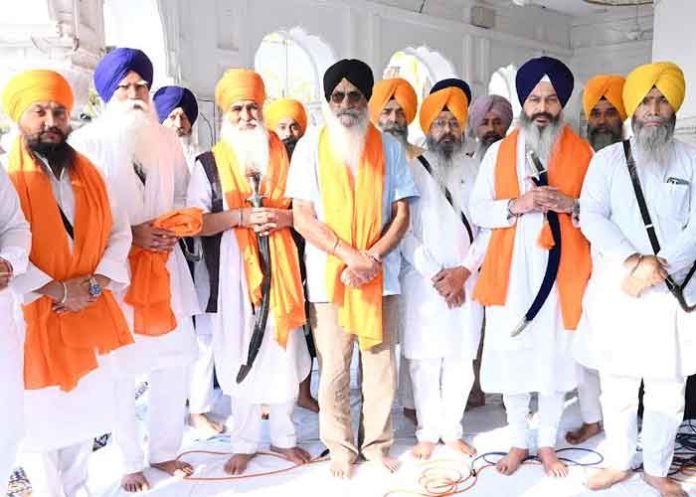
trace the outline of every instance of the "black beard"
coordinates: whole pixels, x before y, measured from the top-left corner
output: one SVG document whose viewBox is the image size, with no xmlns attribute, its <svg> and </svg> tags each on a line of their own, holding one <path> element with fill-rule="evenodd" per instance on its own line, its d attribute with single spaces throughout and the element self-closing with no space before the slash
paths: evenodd
<svg viewBox="0 0 696 497">
<path fill-rule="evenodd" d="M 492 132 L 488 132 L 480 139 L 481 143 L 482 143 L 488 147 L 497 141 L 503 139 L 503 136 L 495 132 L 491 131 Z"/>
<path fill-rule="evenodd" d="M 291 158 L 293 154 L 295 148 L 298 141 L 298 139 L 291 137 L 289 137 L 282 140 L 284 144 L 289 158 Z"/>
<path fill-rule="evenodd" d="M 46 160 L 54 171 L 59 171 L 63 168 L 69 168 L 74 161 L 76 154 L 75 150 L 67 143 L 65 134 L 60 142 L 56 143 L 49 143 L 41 141 L 41 134 L 37 137 L 27 138 L 27 146 L 33 153 L 38 155 Z"/>
<path fill-rule="evenodd" d="M 622 129 L 621 127 L 615 128 L 604 126 L 593 127 L 588 124 L 587 129 L 587 133 L 588 139 L 594 150 L 598 151 L 607 146 L 621 141 L 623 137 Z"/>
</svg>

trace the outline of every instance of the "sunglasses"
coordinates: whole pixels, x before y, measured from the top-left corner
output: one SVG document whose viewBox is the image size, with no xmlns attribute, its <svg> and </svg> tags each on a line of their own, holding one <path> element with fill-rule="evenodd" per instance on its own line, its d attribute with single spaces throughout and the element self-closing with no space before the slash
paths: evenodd
<svg viewBox="0 0 696 497">
<path fill-rule="evenodd" d="M 345 92 L 337 91 L 331 94 L 331 101 L 335 104 L 341 104 L 347 97 L 349 103 L 354 104 L 360 102 L 363 97 L 362 93 L 358 91 L 351 91 L 347 93 Z"/>
</svg>

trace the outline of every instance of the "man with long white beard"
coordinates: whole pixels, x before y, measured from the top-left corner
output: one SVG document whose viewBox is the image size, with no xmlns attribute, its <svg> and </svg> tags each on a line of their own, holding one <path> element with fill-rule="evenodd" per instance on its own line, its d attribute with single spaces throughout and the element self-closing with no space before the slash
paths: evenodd
<svg viewBox="0 0 696 497">
<path fill-rule="evenodd" d="M 216 85 L 215 99 L 223 114 L 221 139 L 211 151 L 201 155 L 194 170 L 188 192 L 188 204 L 200 208 L 205 212 L 203 230 L 204 254 L 211 282 L 208 311 L 213 313 L 213 341 L 218 377 L 223 391 L 231 397 L 232 426 L 231 437 L 233 455 L 225 464 L 225 472 L 235 475 L 243 473 L 258 450 L 262 434 L 262 408 L 268 407 L 271 449 L 297 464 L 309 463 L 310 455 L 298 446 L 296 432 L 291 416 L 297 399 L 299 383 L 308 376 L 310 360 L 302 330 L 306 318 L 298 255 L 291 233 L 292 221 L 291 200 L 285 194 L 289 163 L 284 144 L 264 126 L 262 108 L 266 90 L 260 75 L 249 69 L 229 69 Z M 253 185 L 256 180 L 264 206 L 252 208 Z"/>
<path fill-rule="evenodd" d="M 371 69 L 363 61 L 345 58 L 328 68 L 323 78 L 326 126 L 308 133 L 298 144 L 293 156 L 287 194 L 292 197 L 295 227 L 308 242 L 305 254 L 311 310 L 310 316 L 320 365 L 319 403 L 320 438 L 330 452 L 330 471 L 335 477 L 346 478 L 350 476 L 352 465 L 360 454 L 368 460 L 393 471 L 399 465 L 389 454 L 393 439 L 391 412 L 395 394 L 396 373 L 394 351 L 397 336 L 400 255 L 396 249 L 408 226 L 409 198 L 418 196 L 403 155 L 403 147 L 389 135 L 381 133 L 369 122 L 367 106 L 374 80 Z M 352 430 L 350 408 L 350 363 L 356 339 L 360 346 L 362 361 L 362 411 L 357 445 Z"/>
<path fill-rule="evenodd" d="M 572 332 L 580 319 L 582 297 L 591 269 L 589 246 L 576 225 L 577 203 L 586 169 L 592 154 L 589 144 L 576 135 L 563 121 L 562 110 L 572 93 L 574 78 L 569 69 L 559 60 L 546 56 L 527 61 L 517 72 L 516 87 L 522 111 L 518 128 L 504 139 L 493 144 L 484 158 L 472 195 L 470 206 L 474 223 L 492 232 L 473 297 L 486 307 L 486 334 L 483 351 L 481 379 L 483 391 L 502 393 L 511 437 L 511 449 L 497 464 L 498 471 L 507 475 L 514 473 L 529 454 L 528 433 L 529 405 L 532 393 L 538 393 L 539 423 L 537 438 L 537 454 L 547 474 L 560 477 L 567 475 L 567 466 L 556 457 L 555 446 L 566 393 L 576 387 L 575 366 L 571 353 Z"/>
<path fill-rule="evenodd" d="M 175 131 L 180 143 L 190 170 L 192 169 L 196 158 L 201 152 L 193 138 L 193 128 L 198 117 L 199 111 L 196 97 L 189 89 L 174 85 L 160 87 L 153 96 L 153 100 L 159 120 L 162 125 Z"/>
<path fill-rule="evenodd" d="M 696 149 L 673 138 L 676 115 L 684 99 L 685 81 L 681 69 L 671 62 L 659 62 L 638 67 L 627 76 L 622 98 L 634 132 L 630 140 L 608 146 L 594 156 L 589 168 L 580 200 L 582 229 L 592 245 L 594 268 L 585 297 L 583 318 L 578 335 L 590 349 L 600 374 L 602 390 L 601 399 L 607 441 L 605 455 L 608 468 L 589 478 L 588 487 L 595 490 L 607 488 L 630 477 L 638 439 L 638 391 L 642 379 L 645 387 L 641 440 L 644 480 L 664 497 L 686 497 L 687 493 L 669 477 L 677 433 L 683 417 L 686 378 L 696 372 L 696 315 L 683 308 L 695 304 L 696 286 L 687 278 L 696 260 Z M 674 287 L 687 284 L 684 293 Z"/>
<path fill-rule="evenodd" d="M 470 133 L 477 140 L 477 147 L 473 157 L 480 162 L 491 145 L 505 137 L 512 123 L 513 117 L 512 107 L 509 101 L 504 97 L 497 95 L 489 95 L 485 96 L 480 96 L 472 101 L 469 113 L 469 119 Z"/>
<path fill-rule="evenodd" d="M 22 298 L 26 335 L 24 346 L 24 408 L 25 436 L 21 443 L 20 462 L 31 482 L 33 495 L 52 497 L 72 497 L 86 495 L 87 465 L 95 437 L 112 430 L 117 403 L 113 388 L 112 357 L 134 340 L 114 294 L 129 284 L 127 256 L 132 238 L 127 221 L 115 206 L 102 176 L 93 164 L 67 144 L 73 95 L 68 82 L 58 73 L 47 70 L 33 70 L 18 74 L 8 83 L 3 95 L 3 109 L 20 129 L 7 155 L 2 157 L 20 199 L 20 204 L 32 232 L 32 244 L 27 271 L 13 279 L 12 290 Z M 5 411 L 19 410 L 21 406 L 6 404 Z M 14 365 L 21 369 L 21 360 Z"/>
<path fill-rule="evenodd" d="M 130 492 L 146 490 L 150 485 L 143 471 L 147 465 L 138 430 L 135 399 L 137 387 L 136 376 L 146 375 L 148 383 L 148 424 L 149 466 L 171 475 L 193 473 L 190 465 L 176 459 L 184 431 L 187 390 L 187 369 L 197 352 L 191 316 L 199 312 L 195 289 L 176 234 L 160 225 L 161 216 L 185 205 L 188 169 L 176 134 L 159 123 L 148 92 L 152 84 L 153 67 L 146 55 L 138 49 L 117 48 L 105 56 L 97 66 L 94 77 L 95 87 L 107 107 L 103 115 L 74 134 L 72 143 L 102 169 L 119 203 L 126 212 L 133 234 L 133 243 L 129 257 L 132 275 L 130 288 L 119 295 L 121 306 L 134 333 L 135 343 L 119 352 L 120 369 L 116 384 L 119 406 L 113 436 L 123 456 L 124 469 L 123 488 Z"/>
<path fill-rule="evenodd" d="M 463 129 L 467 121 L 468 96 L 462 88 L 467 84 L 459 80 L 449 80 L 445 85 L 436 85 L 421 106 L 420 123 L 427 139 L 428 151 L 408 164 L 420 195 L 411 205 L 410 227 L 400 245 L 404 261 L 401 271 L 402 301 L 401 342 L 412 382 L 418 422 L 416 437 L 419 443 L 411 449 L 416 458 L 428 459 L 440 440 L 449 447 L 470 456 L 475 455 L 475 449 L 464 441 L 461 421 L 474 379 L 473 360 L 477 354 L 483 315 L 482 307 L 470 299 L 481 257 L 477 257 L 474 242 L 479 230 L 471 223 L 468 202 L 478 168 L 476 161 L 465 154 Z"/>
</svg>

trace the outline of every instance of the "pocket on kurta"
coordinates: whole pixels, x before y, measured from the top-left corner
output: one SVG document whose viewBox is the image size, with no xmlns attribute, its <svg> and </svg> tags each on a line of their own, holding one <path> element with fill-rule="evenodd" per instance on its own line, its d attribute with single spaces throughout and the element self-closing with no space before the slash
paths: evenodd
<svg viewBox="0 0 696 497">
<path fill-rule="evenodd" d="M 688 220 L 690 208 L 689 209 L 690 185 L 688 184 L 663 183 L 660 190 L 660 194 L 656 202 L 659 215 L 663 216 L 675 221 L 679 222 L 680 226 L 685 226 Z"/>
</svg>

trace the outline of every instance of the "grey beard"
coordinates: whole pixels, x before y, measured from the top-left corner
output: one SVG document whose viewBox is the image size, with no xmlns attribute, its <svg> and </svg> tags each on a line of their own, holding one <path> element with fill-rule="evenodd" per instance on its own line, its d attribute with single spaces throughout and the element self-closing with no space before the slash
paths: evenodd
<svg viewBox="0 0 696 497">
<path fill-rule="evenodd" d="M 615 129 L 601 130 L 591 127 L 588 123 L 587 130 L 587 137 L 592 147 L 595 152 L 612 144 L 622 141 L 623 135 L 621 128 Z"/>
<path fill-rule="evenodd" d="M 406 126 L 403 127 L 396 125 L 388 127 L 381 127 L 381 131 L 389 134 L 395 138 L 405 147 L 408 145 L 408 127 Z"/>
<path fill-rule="evenodd" d="M 447 161 L 451 161 L 455 157 L 463 150 L 464 144 L 464 136 L 462 135 L 461 139 L 457 141 L 456 140 L 450 143 L 443 143 L 434 139 L 431 134 L 426 137 L 426 148 L 435 154 L 440 158 Z"/>
<path fill-rule="evenodd" d="M 670 158 L 673 146 L 673 138 L 676 122 L 676 115 L 674 115 L 658 127 L 645 127 L 645 125 L 633 117 L 632 122 L 632 126 L 634 133 L 634 140 L 636 147 L 638 158 L 658 165 L 666 165 Z"/>
<path fill-rule="evenodd" d="M 560 114 L 545 127 L 539 127 L 522 111 L 519 121 L 519 125 L 524 134 L 526 147 L 535 152 L 543 163 L 547 165 L 554 146 L 563 128 L 564 123 L 562 117 L 562 113 Z"/>
</svg>

